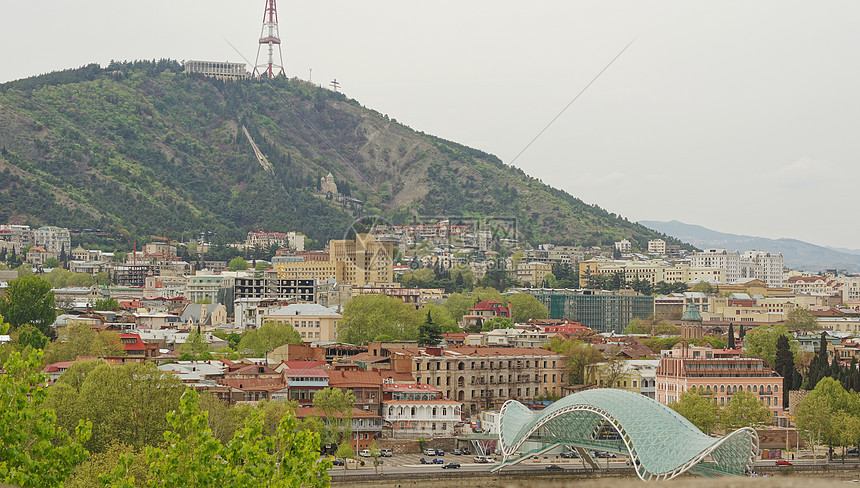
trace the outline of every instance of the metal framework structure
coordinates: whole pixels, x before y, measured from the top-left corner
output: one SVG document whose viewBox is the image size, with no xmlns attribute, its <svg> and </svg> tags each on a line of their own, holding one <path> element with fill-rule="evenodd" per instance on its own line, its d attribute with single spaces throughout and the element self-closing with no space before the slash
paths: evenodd
<svg viewBox="0 0 860 488">
<path fill-rule="evenodd" d="M 512 400 L 507 401 L 501 409 L 499 431 L 500 447 L 505 460 L 496 468 L 501 468 L 513 458 L 526 441 L 535 441 L 547 444 L 561 444 L 579 448 L 601 450 L 627 455 L 641 480 L 661 480 L 672 479 L 688 471 L 708 476 L 729 475 L 742 475 L 752 469 L 759 444 L 755 429 L 743 428 L 719 438 L 706 435 L 687 420 L 668 407 L 640 394 L 616 389 L 593 389 L 567 396 L 540 412 L 533 412 L 520 403 Z"/>
<path fill-rule="evenodd" d="M 279 34 L 276 0 L 267 0 L 263 18 L 263 22 L 253 74 L 254 77 L 261 77 L 264 73 L 268 78 L 273 78 L 278 74 L 285 75 L 283 64 L 282 52 L 280 47 L 281 41 Z M 259 64 L 260 52 L 263 45 L 267 45 L 268 53 L 267 63 L 263 64 Z M 277 46 L 280 64 L 274 64 L 274 47 Z"/>
</svg>

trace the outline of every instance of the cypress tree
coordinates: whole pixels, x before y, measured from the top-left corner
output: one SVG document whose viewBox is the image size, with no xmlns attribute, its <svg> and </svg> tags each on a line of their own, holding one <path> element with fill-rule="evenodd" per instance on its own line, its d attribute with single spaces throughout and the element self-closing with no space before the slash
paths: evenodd
<svg viewBox="0 0 860 488">
<path fill-rule="evenodd" d="M 728 331 L 728 349 L 735 349 L 735 342 L 733 324 L 734 323 L 730 323 Z"/>
</svg>

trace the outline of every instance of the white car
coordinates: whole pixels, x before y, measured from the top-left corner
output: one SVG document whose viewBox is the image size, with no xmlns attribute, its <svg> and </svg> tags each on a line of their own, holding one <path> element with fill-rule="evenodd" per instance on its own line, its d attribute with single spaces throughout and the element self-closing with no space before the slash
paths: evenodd
<svg viewBox="0 0 860 488">
<path fill-rule="evenodd" d="M 364 457 L 371 457 L 371 453 L 369 449 L 364 449 L 358 452 L 359 456 Z"/>
</svg>

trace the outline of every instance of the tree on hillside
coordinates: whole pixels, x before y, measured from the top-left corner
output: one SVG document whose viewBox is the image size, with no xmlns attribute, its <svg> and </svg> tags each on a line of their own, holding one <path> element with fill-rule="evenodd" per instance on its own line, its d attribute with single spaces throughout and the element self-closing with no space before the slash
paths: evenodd
<svg viewBox="0 0 860 488">
<path fill-rule="evenodd" d="M 119 304 L 116 298 L 112 297 L 100 299 L 94 301 L 92 305 L 93 310 L 100 311 L 118 311 L 120 308 Z"/>
<path fill-rule="evenodd" d="M 524 293 L 515 293 L 507 297 L 513 309 L 513 323 L 524 323 L 531 319 L 546 319 L 549 315 L 547 309 L 537 298 L 530 294 Z"/>
<path fill-rule="evenodd" d="M 23 348 L 30 347 L 34 349 L 44 349 L 48 340 L 46 336 L 42 334 L 39 330 L 28 324 L 23 325 L 19 330 L 17 341 L 21 346 Z"/>
<path fill-rule="evenodd" d="M 431 316 L 432 322 L 440 327 L 442 333 L 457 333 L 462 331 L 457 323 L 450 315 L 447 309 L 442 306 L 429 303 L 424 306 L 422 310 L 427 311 Z"/>
<path fill-rule="evenodd" d="M 14 330 L 26 324 L 32 325 L 47 337 L 54 337 L 55 333 L 51 327 L 56 318 L 56 312 L 54 306 L 54 295 L 51 284 L 37 275 L 31 275 L 18 278 L 10 281 L 4 295 L 0 297 L 0 314 Z"/>
<path fill-rule="evenodd" d="M 363 345 L 373 341 L 380 336 L 385 335 L 397 340 L 416 340 L 418 335 L 418 328 L 421 322 L 422 318 L 415 308 L 394 297 L 381 294 L 377 295 L 370 294 L 358 296 L 352 299 L 345 305 L 342 319 L 339 325 L 338 334 L 338 340 L 344 342 Z"/>
<path fill-rule="evenodd" d="M 713 429 L 718 423 L 718 417 L 719 407 L 711 399 L 693 392 L 683 392 L 680 396 L 678 401 L 669 405 L 669 407 L 688 420 L 703 432 L 710 435 Z"/>
<path fill-rule="evenodd" d="M 259 329 L 245 332 L 237 347 L 238 352 L 248 357 L 263 357 L 276 348 L 285 344 L 302 344 L 303 340 L 299 332 L 294 329 L 291 325 L 279 322 L 271 321 L 265 321 Z"/>
<path fill-rule="evenodd" d="M 782 335 L 777 338 L 775 364 L 774 368 L 777 373 L 783 377 L 783 394 L 782 405 L 786 407 L 789 403 L 789 391 L 796 390 L 801 386 L 802 379 L 800 374 L 795 367 L 795 360 L 794 355 L 791 350 L 787 336 Z"/>
</svg>

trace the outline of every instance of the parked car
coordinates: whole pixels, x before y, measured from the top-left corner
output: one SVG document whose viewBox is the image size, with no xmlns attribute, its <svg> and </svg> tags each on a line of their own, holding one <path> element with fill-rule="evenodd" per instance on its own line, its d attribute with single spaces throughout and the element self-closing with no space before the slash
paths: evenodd
<svg viewBox="0 0 860 488">
<path fill-rule="evenodd" d="M 426 458 L 421 458 L 420 460 L 420 464 L 433 464 L 433 463 L 432 459 Z"/>
<path fill-rule="evenodd" d="M 475 457 L 474 458 L 474 462 L 479 463 L 492 463 L 496 461 L 491 457 L 487 456 L 477 456 Z"/>
<path fill-rule="evenodd" d="M 460 468 L 460 464 L 455 462 L 450 462 L 442 466 L 443 469 L 456 469 Z"/>
<path fill-rule="evenodd" d="M 545 467 L 546 470 L 559 471 L 565 469 L 555 464 L 552 464 Z"/>
<path fill-rule="evenodd" d="M 434 458 L 432 461 L 433 464 L 444 464 L 444 460 L 440 458 Z"/>
<path fill-rule="evenodd" d="M 471 452 L 469 448 L 463 448 L 462 450 L 462 454 L 465 455 L 471 455 Z"/>
<path fill-rule="evenodd" d="M 775 463 L 776 466 L 792 466 L 792 463 L 786 460 L 785 460 L 780 459 L 779 461 L 778 459 Z"/>
<path fill-rule="evenodd" d="M 425 456 L 435 456 L 436 454 L 436 450 L 432 448 L 428 448 L 423 451 L 423 452 Z"/>
<path fill-rule="evenodd" d="M 383 457 L 393 457 L 393 450 L 391 449 L 381 449 L 380 452 L 380 456 Z"/>
<path fill-rule="evenodd" d="M 332 460 L 333 467 L 334 466 L 344 466 L 345 463 L 343 459 L 339 458 L 336 458 Z"/>
<path fill-rule="evenodd" d="M 592 453 L 593 457 L 600 458 L 617 458 L 617 455 L 613 453 L 605 451 L 595 451 Z"/>
<path fill-rule="evenodd" d="M 364 450 L 359 451 L 359 456 L 364 457 L 371 457 L 371 453 L 369 449 L 362 449 Z"/>
<path fill-rule="evenodd" d="M 454 449 L 452 452 L 453 455 L 462 455 L 463 453 L 464 452 L 460 449 Z"/>
<path fill-rule="evenodd" d="M 566 452 L 562 452 L 560 455 L 561 458 L 568 459 L 575 459 L 579 458 L 579 454 L 575 451 L 568 451 Z"/>
<path fill-rule="evenodd" d="M 436 456 L 443 456 L 445 455 L 445 451 L 441 449 L 436 449 Z"/>
</svg>

